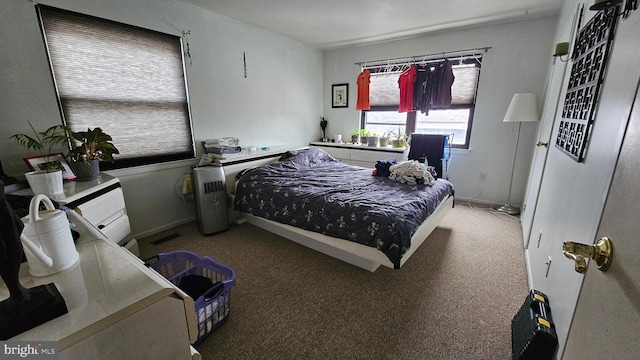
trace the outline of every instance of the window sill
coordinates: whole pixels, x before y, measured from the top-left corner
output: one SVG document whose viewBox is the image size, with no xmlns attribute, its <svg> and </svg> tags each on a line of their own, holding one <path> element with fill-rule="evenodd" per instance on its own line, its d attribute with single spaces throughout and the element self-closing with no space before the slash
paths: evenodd
<svg viewBox="0 0 640 360">
<path fill-rule="evenodd" d="M 193 159 L 189 159 L 172 161 L 168 162 L 130 167 L 126 168 L 109 170 L 105 170 L 106 173 L 115 177 L 122 178 L 142 174 L 178 168 L 189 168 L 196 165 L 200 159 L 195 158 Z"/>
<path fill-rule="evenodd" d="M 404 152 L 407 148 L 394 148 L 390 146 L 385 147 L 381 147 L 377 146 L 375 147 L 364 144 L 339 143 L 331 142 L 310 142 L 310 145 L 317 146 L 325 147 L 346 148 L 361 150 L 383 151 L 388 152 L 400 153 Z"/>
<path fill-rule="evenodd" d="M 453 148 L 452 147 L 451 152 L 453 155 L 459 155 L 466 156 L 470 155 L 471 151 L 471 149 L 466 149 Z"/>
</svg>

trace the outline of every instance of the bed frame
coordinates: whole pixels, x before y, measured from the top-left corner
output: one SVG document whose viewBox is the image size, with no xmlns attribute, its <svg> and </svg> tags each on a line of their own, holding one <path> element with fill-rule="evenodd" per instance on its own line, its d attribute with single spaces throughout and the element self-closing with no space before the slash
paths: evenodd
<svg viewBox="0 0 640 360">
<path fill-rule="evenodd" d="M 239 222 L 247 222 L 290 240 L 330 256 L 372 272 L 373 272 L 381 265 L 394 269 L 394 265 L 384 253 L 373 247 L 342 239 L 331 237 L 318 233 L 298 228 L 245 213 L 240 213 L 232 209 L 234 201 L 235 176 L 244 169 L 278 161 L 280 154 L 273 157 L 265 157 L 249 161 L 241 161 L 223 164 L 230 200 L 229 219 Z M 403 256 L 400 263 L 401 267 L 426 239 L 441 221 L 444 216 L 453 208 L 454 197 L 450 196 L 442 202 L 435 210 L 418 228 L 412 238 L 410 248 Z"/>
<path fill-rule="evenodd" d="M 342 239 L 332 237 L 255 216 L 250 214 L 242 213 L 247 222 L 288 239 L 335 258 L 364 269 L 373 272 L 381 265 L 394 269 L 394 265 L 384 253 L 373 247 Z M 453 196 L 449 196 L 436 209 L 418 228 L 412 238 L 410 248 L 403 256 L 400 263 L 401 267 L 433 231 L 443 218 L 453 208 Z"/>
</svg>

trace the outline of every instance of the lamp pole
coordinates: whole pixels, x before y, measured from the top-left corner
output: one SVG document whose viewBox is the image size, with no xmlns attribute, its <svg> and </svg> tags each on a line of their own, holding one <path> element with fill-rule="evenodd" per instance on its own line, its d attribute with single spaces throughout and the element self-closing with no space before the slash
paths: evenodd
<svg viewBox="0 0 640 360">
<path fill-rule="evenodd" d="M 505 213 L 511 215 L 516 215 L 520 214 L 520 209 L 517 207 L 511 205 L 510 202 L 512 187 L 513 179 L 514 175 L 518 149 L 519 145 L 519 141 L 521 126 L 521 122 L 518 122 L 518 128 L 517 135 L 516 146 L 514 154 L 511 175 L 507 203 L 495 210 L 499 212 Z"/>
</svg>

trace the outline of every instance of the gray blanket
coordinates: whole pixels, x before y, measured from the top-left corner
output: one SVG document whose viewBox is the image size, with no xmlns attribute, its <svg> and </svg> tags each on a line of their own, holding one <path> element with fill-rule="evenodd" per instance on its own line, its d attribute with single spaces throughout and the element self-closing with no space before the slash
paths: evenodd
<svg viewBox="0 0 640 360">
<path fill-rule="evenodd" d="M 239 211 L 308 230 L 374 247 L 385 253 L 396 268 L 400 268 L 400 259 L 411 245 L 411 238 L 420 224 L 427 218 L 444 199 L 454 195 L 453 184 L 440 178 L 430 186 L 422 184 L 404 184 L 385 177 L 372 176 L 372 169 L 344 164 L 320 148 L 287 153 L 279 162 L 250 169 L 240 174 L 236 189 L 234 208 Z"/>
</svg>

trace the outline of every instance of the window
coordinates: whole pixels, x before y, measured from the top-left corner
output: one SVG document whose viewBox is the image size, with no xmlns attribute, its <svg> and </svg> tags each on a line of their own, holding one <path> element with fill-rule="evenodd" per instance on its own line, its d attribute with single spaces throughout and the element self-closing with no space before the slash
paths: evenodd
<svg viewBox="0 0 640 360">
<path fill-rule="evenodd" d="M 101 164 L 102 169 L 119 168 L 195 157 L 195 153 L 183 60 L 181 38 L 136 27 L 45 6 L 37 7 L 64 123 L 76 132 L 91 128 L 100 127 L 113 137 L 113 142 L 120 151 L 114 164 Z"/>
<path fill-rule="evenodd" d="M 371 73 L 370 82 L 370 110 L 362 111 L 362 127 L 372 133 L 383 134 L 388 131 L 399 129 L 408 133 L 441 134 L 453 134 L 452 147 L 461 148 L 468 148 L 475 105 L 475 98 L 480 71 L 481 55 L 477 55 L 465 59 L 455 61 L 452 68 L 455 79 L 451 88 L 452 96 L 452 104 L 445 108 L 431 108 L 427 114 L 417 111 L 398 113 L 399 96 L 398 79 L 403 66 L 370 68 Z"/>
</svg>

